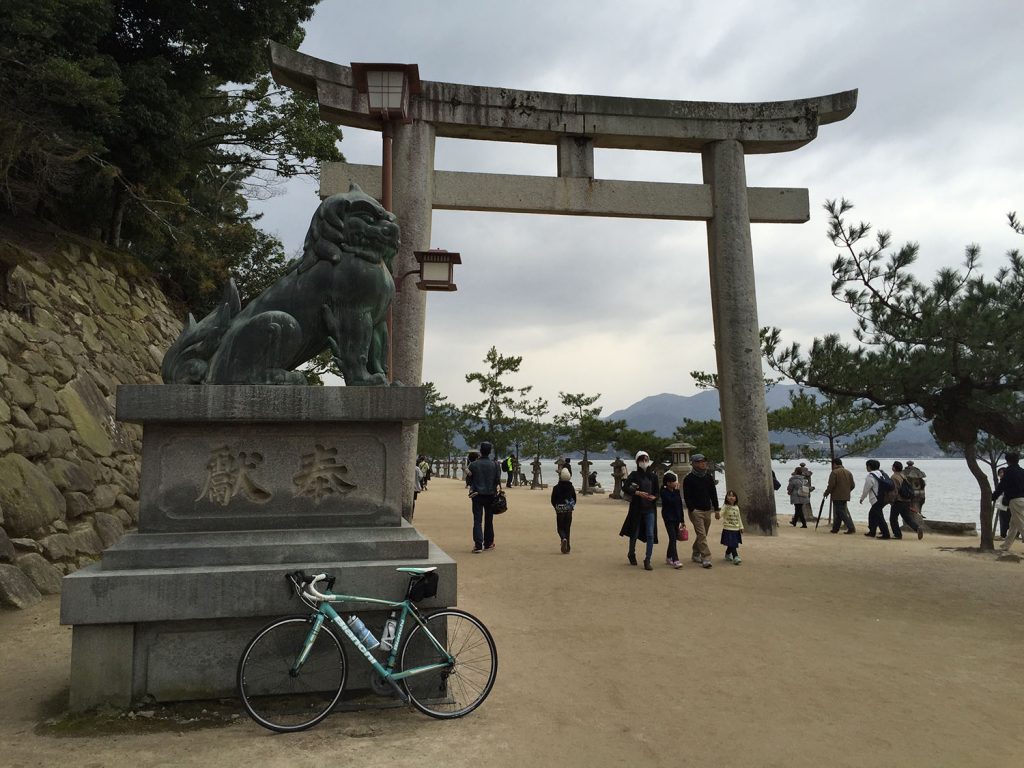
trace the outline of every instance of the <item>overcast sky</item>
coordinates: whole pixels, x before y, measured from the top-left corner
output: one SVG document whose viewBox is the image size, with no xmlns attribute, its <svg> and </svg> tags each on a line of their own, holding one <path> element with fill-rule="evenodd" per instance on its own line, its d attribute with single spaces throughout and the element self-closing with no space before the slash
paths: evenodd
<svg viewBox="0 0 1024 768">
<path fill-rule="evenodd" d="M 382 61 L 417 63 L 421 79 L 566 93 L 688 100 L 740 102 L 790 100 L 859 88 L 858 108 L 847 120 L 822 127 L 816 140 L 795 152 L 747 156 L 748 185 L 809 188 L 811 219 L 808 223 L 752 225 L 759 325 L 779 326 L 785 340 L 809 344 L 815 335 L 852 329 L 853 315 L 829 290 L 835 249 L 827 239 L 823 201 L 844 196 L 856 203 L 855 217 L 891 231 L 896 245 L 912 239 L 922 245 L 916 276 L 929 281 L 939 267 L 960 264 L 967 243 L 981 244 L 984 272 L 994 274 L 1008 249 L 1024 247 L 1005 223 L 1008 210 L 1024 211 L 1022 132 L 1024 128 L 1024 19 L 1019 2 L 649 2 L 449 0 L 357 3 L 322 0 L 300 51 L 335 62 Z M 435 211 L 431 246 L 461 252 L 457 292 L 428 294 L 424 377 L 458 405 L 478 397 L 463 375 L 481 369 L 489 346 L 524 359 L 515 386 L 531 385 L 559 411 L 559 391 L 599 394 L 605 415 L 657 393 L 693 394 L 690 370 L 715 371 L 705 223 Z M 556 175 L 554 146 L 438 139 L 435 160 L 437 169 Z M 595 150 L 597 178 L 701 183 L 699 154 Z M 299 248 L 318 198 L 315 182 L 304 180 L 283 185 L 278 196 L 254 206 L 265 214 L 262 225 L 282 238 L 290 254 Z M 351 163 L 380 163 L 380 133 L 344 128 L 343 152 Z"/>
</svg>

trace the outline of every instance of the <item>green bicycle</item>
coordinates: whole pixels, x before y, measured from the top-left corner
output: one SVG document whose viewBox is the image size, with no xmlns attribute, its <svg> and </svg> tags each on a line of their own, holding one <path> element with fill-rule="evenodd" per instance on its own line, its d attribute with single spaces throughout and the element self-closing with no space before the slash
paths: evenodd
<svg viewBox="0 0 1024 768">
<path fill-rule="evenodd" d="M 417 601 L 436 595 L 438 578 L 435 568 L 400 567 L 396 570 L 411 574 L 405 600 L 395 601 L 331 593 L 335 579 L 325 573 L 307 577 L 301 570 L 286 575 L 292 589 L 314 612 L 275 620 L 259 631 L 247 645 L 238 663 L 237 688 L 247 712 L 258 724 L 278 732 L 294 732 L 313 727 L 330 713 L 344 692 L 349 663 L 339 634 L 349 640 L 377 673 L 370 676 L 373 689 L 379 693 L 392 693 L 427 715 L 441 719 L 460 718 L 477 708 L 492 690 L 498 668 L 494 639 L 481 621 L 465 611 L 449 608 L 424 614 L 415 605 Z M 354 614 L 346 624 L 331 603 L 370 603 L 392 609 L 380 644 Z M 388 654 L 383 664 L 371 653 L 379 644 Z M 404 631 L 410 618 L 413 625 L 403 644 Z M 317 591 L 318 582 L 326 582 L 325 592 Z"/>
</svg>

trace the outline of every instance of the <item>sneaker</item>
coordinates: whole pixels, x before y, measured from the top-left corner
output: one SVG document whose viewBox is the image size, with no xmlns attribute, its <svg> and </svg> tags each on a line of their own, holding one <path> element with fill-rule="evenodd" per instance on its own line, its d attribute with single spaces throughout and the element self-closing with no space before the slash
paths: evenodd
<svg viewBox="0 0 1024 768">
<path fill-rule="evenodd" d="M 698 564 L 702 564 L 702 558 L 700 554 L 698 553 L 694 553 L 691 557 L 692 561 Z"/>
<path fill-rule="evenodd" d="M 481 547 L 477 546 L 473 548 L 472 553 L 474 554 L 478 554 L 482 552 L 483 551 Z"/>
<path fill-rule="evenodd" d="M 710 561 L 710 560 L 705 559 L 701 561 L 701 566 L 706 569 L 709 569 L 713 567 L 711 562 Z"/>
<path fill-rule="evenodd" d="M 670 566 L 674 566 L 676 561 L 674 559 L 670 558 L 666 558 L 666 562 L 665 560 L 666 565 Z"/>
<path fill-rule="evenodd" d="M 725 556 L 725 560 L 731 562 L 733 561 L 733 555 L 730 553 L 726 553 Z"/>
<path fill-rule="evenodd" d="M 733 562 L 735 565 L 739 565 L 743 562 L 741 558 L 738 554 L 733 557 Z"/>
<path fill-rule="evenodd" d="M 568 552 L 568 543 L 567 539 L 563 538 L 561 540 L 561 553 L 565 554 L 566 553 Z"/>
<path fill-rule="evenodd" d="M 495 549 L 495 545 L 493 542 L 492 544 L 485 546 L 484 549 L 486 551 L 491 551 Z"/>
<path fill-rule="evenodd" d="M 678 560 L 674 560 L 673 563 L 673 567 L 676 569 L 680 569 L 684 566 L 682 562 Z"/>
</svg>

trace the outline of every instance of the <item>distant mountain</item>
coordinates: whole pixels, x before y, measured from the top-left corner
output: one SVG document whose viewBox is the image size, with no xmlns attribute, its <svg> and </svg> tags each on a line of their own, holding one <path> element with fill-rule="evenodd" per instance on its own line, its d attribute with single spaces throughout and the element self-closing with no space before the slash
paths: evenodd
<svg viewBox="0 0 1024 768">
<path fill-rule="evenodd" d="M 685 417 L 698 421 L 720 419 L 719 396 L 717 390 L 706 390 L 690 396 L 665 393 L 647 397 L 624 409 L 609 414 L 606 419 L 624 419 L 629 427 L 641 431 L 652 431 L 660 436 L 670 437 Z M 879 453 L 926 457 L 943 455 L 929 432 L 927 424 L 913 421 L 899 423 L 879 449 Z M 766 405 L 769 410 L 785 407 L 789 402 L 789 393 L 798 389 L 796 385 L 776 385 L 766 394 Z M 808 441 L 804 437 L 786 433 L 771 432 L 770 437 L 773 442 L 794 445 Z"/>
</svg>

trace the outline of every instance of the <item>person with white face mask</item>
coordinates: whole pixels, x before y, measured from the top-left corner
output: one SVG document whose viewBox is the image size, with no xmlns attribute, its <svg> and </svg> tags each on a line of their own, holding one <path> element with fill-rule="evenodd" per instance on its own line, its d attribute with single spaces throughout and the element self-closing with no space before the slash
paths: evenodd
<svg viewBox="0 0 1024 768">
<path fill-rule="evenodd" d="M 654 545 L 658 543 L 655 518 L 658 495 L 658 479 L 649 456 L 645 451 L 639 451 L 636 455 L 637 468 L 624 481 L 622 491 L 624 496 L 630 500 L 629 510 L 620 531 L 620 536 L 629 537 L 629 548 L 627 556 L 630 565 L 638 565 L 635 551 L 637 538 L 646 543 L 646 553 L 644 561 L 645 570 L 653 570 L 651 563 Z"/>
</svg>

